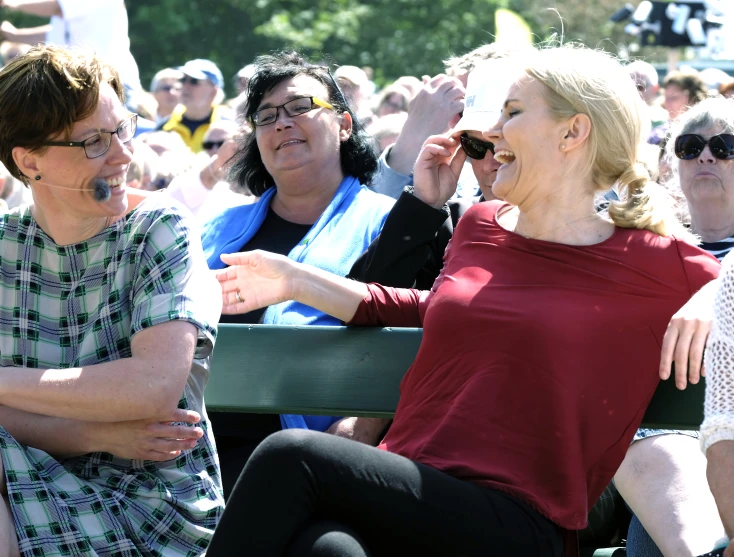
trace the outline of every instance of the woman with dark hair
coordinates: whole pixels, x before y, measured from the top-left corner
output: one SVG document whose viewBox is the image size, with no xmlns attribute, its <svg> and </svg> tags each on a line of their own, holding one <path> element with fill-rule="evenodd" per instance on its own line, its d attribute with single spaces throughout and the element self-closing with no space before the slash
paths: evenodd
<svg viewBox="0 0 734 557">
<path fill-rule="evenodd" d="M 228 209 L 205 224 L 203 234 L 204 251 L 211 269 L 219 269 L 225 266 L 220 259 L 220 254 L 261 249 L 280 254 L 344 277 L 354 262 L 380 232 L 393 201 L 366 188 L 377 168 L 377 159 L 369 138 L 359 125 L 327 68 L 310 65 L 296 53 L 280 53 L 260 57 L 255 62 L 256 70 L 249 84 L 246 117 L 253 127 L 232 164 L 232 182 L 260 197 L 257 203 Z M 217 442 L 222 463 L 225 492 L 233 483 L 250 453 L 261 439 L 274 431 L 290 428 L 327 430 L 338 418 L 291 415 L 278 416 L 219 414 Z M 304 304 L 288 302 L 240 315 L 225 317 L 222 322 L 312 325 L 336 325 L 338 320 Z"/>
</svg>

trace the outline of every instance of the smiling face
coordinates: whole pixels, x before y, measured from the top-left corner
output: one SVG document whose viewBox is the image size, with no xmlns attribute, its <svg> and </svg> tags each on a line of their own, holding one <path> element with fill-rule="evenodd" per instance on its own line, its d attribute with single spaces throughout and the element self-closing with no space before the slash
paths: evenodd
<svg viewBox="0 0 734 557">
<path fill-rule="evenodd" d="M 729 214 L 734 225 L 734 160 L 720 160 L 713 156 L 707 144 L 699 156 L 690 160 L 677 160 L 681 188 L 689 204 L 694 221 L 706 218 L 706 214 L 715 212 Z M 705 129 L 693 130 L 689 133 L 697 134 L 708 140 L 713 136 L 724 132 L 720 127 Z M 702 222 L 694 222 L 694 228 L 706 228 L 708 223 Z"/>
<path fill-rule="evenodd" d="M 121 143 L 117 134 L 113 134 L 108 151 L 102 156 L 92 159 L 86 157 L 84 149 L 80 147 L 49 147 L 41 154 L 34 154 L 20 148 L 14 149 L 14 155 L 23 173 L 30 177 L 36 206 L 42 211 L 62 212 L 72 218 L 102 218 L 124 214 L 128 208 L 125 181 L 128 167 L 132 159 L 132 142 Z M 68 140 L 80 142 L 95 135 L 100 131 L 113 131 L 130 115 L 109 85 L 105 83 L 100 86 L 98 105 L 92 114 L 83 120 L 76 122 Z M 104 179 L 111 188 L 111 198 L 104 202 L 95 201 L 93 181 L 99 178 Z M 63 137 L 55 137 L 48 140 L 67 140 Z M 41 180 L 33 179 L 37 174 Z"/>
<path fill-rule="evenodd" d="M 340 150 L 342 142 L 347 140 L 351 134 L 351 119 L 347 113 L 337 114 L 333 109 L 317 108 L 293 117 L 287 115 L 283 108 L 279 108 L 276 123 L 255 127 L 257 145 L 264 165 L 278 186 L 282 186 L 289 177 L 297 177 L 307 179 L 331 173 L 341 174 Z M 329 102 L 327 87 L 317 80 L 307 75 L 301 74 L 281 82 L 264 95 L 258 110 L 281 105 L 294 99 L 311 96 Z"/>
<path fill-rule="evenodd" d="M 518 205 L 547 197 L 554 191 L 555 175 L 562 171 L 560 146 L 563 141 L 565 125 L 552 117 L 543 94 L 545 85 L 524 75 L 510 87 L 501 116 L 495 125 L 488 131 L 483 133 L 483 138 L 495 144 L 495 159 L 501 163 L 491 190 L 494 195 L 514 205 Z"/>
</svg>

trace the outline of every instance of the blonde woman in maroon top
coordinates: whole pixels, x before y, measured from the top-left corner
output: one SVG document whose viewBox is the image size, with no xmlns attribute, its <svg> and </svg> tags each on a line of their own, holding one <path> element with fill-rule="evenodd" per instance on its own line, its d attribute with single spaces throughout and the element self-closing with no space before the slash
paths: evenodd
<svg viewBox="0 0 734 557">
<path fill-rule="evenodd" d="M 235 545 L 253 555 L 351 555 L 575 556 L 575 530 L 585 527 L 588 511 L 617 470 L 658 383 L 660 349 L 671 316 L 718 273 L 718 261 L 682 239 L 684 232 L 662 207 L 652 201 L 656 193 L 637 157 L 644 133 L 644 107 L 633 84 L 615 60 L 599 52 L 558 47 L 539 52 L 531 58 L 510 60 L 519 73 L 502 100 L 470 126 L 493 144 L 500 167 L 491 190 L 502 200 L 478 204 L 464 214 L 447 249 L 443 271 L 429 292 L 352 282 L 265 252 L 221 256 L 230 267 L 219 274 L 226 312 L 240 312 L 294 298 L 354 325 L 424 327 L 424 337 L 416 359 L 401 383 L 401 396 L 392 427 L 378 449 L 326 435 L 290 431 L 272 436 L 258 448 L 244 469 L 208 551 L 209 557 L 224 555 Z M 465 157 L 457 138 L 433 137 L 425 144 L 415 168 L 415 181 L 440 196 L 454 183 Z M 610 221 L 595 214 L 593 195 L 617 182 L 629 191 L 628 201 L 610 207 Z"/>
</svg>

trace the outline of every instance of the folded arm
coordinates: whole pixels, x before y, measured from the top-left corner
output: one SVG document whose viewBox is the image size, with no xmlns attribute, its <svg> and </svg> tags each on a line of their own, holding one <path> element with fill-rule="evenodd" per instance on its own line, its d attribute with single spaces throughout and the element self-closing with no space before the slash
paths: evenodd
<svg viewBox="0 0 734 557">
<path fill-rule="evenodd" d="M 171 321 L 145 329 L 134 336 L 131 343 L 132 357 L 83 367 L 63 369 L 40 369 L 5 367 L 0 370 L 0 404 L 32 413 L 55 417 L 89 421 L 112 422 L 152 418 L 171 411 L 176 408 L 182 394 L 191 368 L 197 336 L 197 329 L 193 324 L 183 321 Z"/>
<path fill-rule="evenodd" d="M 0 425 L 22 444 L 43 450 L 57 459 L 69 458 L 93 452 L 106 452 L 121 458 L 162 461 L 177 457 L 181 451 L 193 448 L 203 433 L 202 427 L 192 427 L 200 421 L 200 414 L 190 410 L 178 409 L 154 419 L 119 422 L 90 422 L 39 415 L 0 405 Z"/>
</svg>

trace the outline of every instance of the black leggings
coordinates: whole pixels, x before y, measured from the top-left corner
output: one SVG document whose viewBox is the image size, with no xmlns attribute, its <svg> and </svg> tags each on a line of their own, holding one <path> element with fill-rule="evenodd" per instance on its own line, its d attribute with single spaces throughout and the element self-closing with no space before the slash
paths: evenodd
<svg viewBox="0 0 734 557">
<path fill-rule="evenodd" d="M 246 465 L 231 495 L 207 553 L 207 557 L 219 557 L 237 554 L 264 557 L 289 555 L 342 557 L 400 555 L 483 557 L 561 556 L 563 552 L 559 529 L 525 503 L 498 491 L 480 487 L 402 457 L 353 441 L 325 434 L 301 430 L 286 430 L 271 435 L 256 450 Z"/>
</svg>

